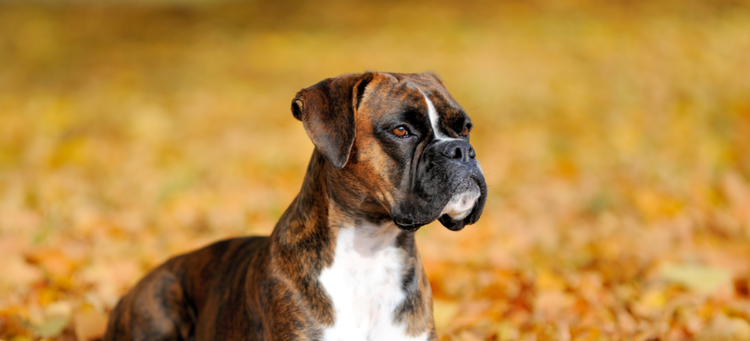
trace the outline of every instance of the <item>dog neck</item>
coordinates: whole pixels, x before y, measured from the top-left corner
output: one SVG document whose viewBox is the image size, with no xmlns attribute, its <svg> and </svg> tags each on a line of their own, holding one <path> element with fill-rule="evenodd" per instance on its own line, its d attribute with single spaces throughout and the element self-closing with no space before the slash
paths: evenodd
<svg viewBox="0 0 750 341">
<path fill-rule="evenodd" d="M 320 274 L 319 281 L 329 295 L 334 307 L 335 315 L 334 324 L 324 329 L 324 340 L 354 339 L 383 340 L 401 340 L 405 339 L 426 340 L 429 333 L 426 328 L 412 327 L 409 317 L 416 313 L 425 317 L 426 306 L 413 303 L 425 301 L 424 287 L 420 285 L 421 265 L 417 264 L 416 250 L 413 243 L 413 233 L 404 232 L 392 223 L 382 225 L 342 226 L 338 228 L 333 263 Z"/>
<path fill-rule="evenodd" d="M 335 171 L 316 150 L 311 158 L 300 193 L 283 215 L 272 234 L 272 255 L 291 283 L 298 283 L 301 296 L 305 298 L 314 315 L 324 326 L 325 339 L 341 336 L 348 340 L 353 335 L 360 335 L 365 339 L 400 339 L 407 338 L 426 339 L 434 329 L 432 319 L 432 305 L 429 284 L 424 274 L 412 232 L 402 231 L 391 222 L 377 224 L 353 218 L 348 214 L 343 214 L 339 205 L 331 198 L 327 187 L 331 185 L 327 172 Z M 315 283 L 309 283 L 311 279 L 316 279 Z"/>
<path fill-rule="evenodd" d="M 387 214 L 382 212 L 374 213 L 369 199 L 361 193 L 346 192 L 349 187 L 346 183 L 347 179 L 342 179 L 320 153 L 315 149 L 310 160 L 300 192 L 281 217 L 272 234 L 272 238 L 279 243 L 292 246 L 301 242 L 309 243 L 311 239 L 316 239 L 315 244 L 321 244 L 323 251 L 333 251 L 335 247 L 334 240 L 340 227 L 357 227 L 361 226 L 371 232 L 375 231 L 372 226 L 389 226 L 392 221 Z M 325 252 L 315 259 L 320 260 L 324 267 L 330 266 L 332 258 Z M 380 205 L 377 211 L 384 210 Z M 377 233 L 373 236 L 386 236 Z M 416 252 L 416 248 L 409 253 Z"/>
</svg>

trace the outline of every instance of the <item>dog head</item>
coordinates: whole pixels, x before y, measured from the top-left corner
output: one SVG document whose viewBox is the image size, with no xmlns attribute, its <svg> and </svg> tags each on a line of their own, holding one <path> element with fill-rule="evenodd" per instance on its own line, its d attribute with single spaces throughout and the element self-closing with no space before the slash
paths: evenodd
<svg viewBox="0 0 750 341">
<path fill-rule="evenodd" d="M 482 213 L 487 193 L 483 174 L 469 140 L 472 124 L 468 116 L 452 98 L 439 78 L 433 74 L 364 73 L 360 74 L 348 74 L 324 80 L 299 92 L 292 102 L 292 114 L 302 122 L 316 149 L 327 160 L 329 168 L 326 191 L 331 199 L 354 219 L 363 219 L 373 223 L 380 223 L 390 220 L 402 229 L 412 231 L 435 220 L 452 230 L 461 230 L 465 225 L 475 223 Z"/>
</svg>

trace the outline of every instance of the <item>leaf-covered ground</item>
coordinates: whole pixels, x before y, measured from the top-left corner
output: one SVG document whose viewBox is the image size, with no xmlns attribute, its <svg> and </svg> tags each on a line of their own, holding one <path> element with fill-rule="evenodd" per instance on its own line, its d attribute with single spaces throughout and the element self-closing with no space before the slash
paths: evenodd
<svg viewBox="0 0 750 341">
<path fill-rule="evenodd" d="M 366 71 L 437 72 L 476 124 L 471 137 L 491 190 L 481 222 L 456 234 L 435 223 L 418 231 L 418 243 L 435 297 L 435 316 L 441 340 L 750 340 L 750 5 L 741 1 L 608 2 L 610 7 L 583 1 L 541 1 L 484 3 L 387 1 L 355 5 L 342 1 L 327 4 L 282 1 L 184 5 L 111 2 L 0 3 L 0 340 L 91 340 L 101 335 L 108 310 L 144 273 L 170 256 L 226 237 L 269 233 L 280 214 L 298 191 L 312 145 L 288 108 L 296 90 L 340 73 Z"/>
</svg>

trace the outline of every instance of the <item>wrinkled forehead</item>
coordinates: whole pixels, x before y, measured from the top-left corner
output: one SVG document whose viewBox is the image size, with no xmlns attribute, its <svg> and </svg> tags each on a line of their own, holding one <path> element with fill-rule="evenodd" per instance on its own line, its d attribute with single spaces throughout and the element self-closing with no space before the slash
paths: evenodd
<svg viewBox="0 0 750 341">
<path fill-rule="evenodd" d="M 414 74 L 380 73 L 367 92 L 367 102 L 368 106 L 379 111 L 405 111 L 417 109 L 425 114 L 429 111 L 427 99 L 437 112 L 441 120 L 453 121 L 459 119 L 463 120 L 465 116 L 464 112 L 448 92 L 437 76 L 430 74 Z"/>
</svg>

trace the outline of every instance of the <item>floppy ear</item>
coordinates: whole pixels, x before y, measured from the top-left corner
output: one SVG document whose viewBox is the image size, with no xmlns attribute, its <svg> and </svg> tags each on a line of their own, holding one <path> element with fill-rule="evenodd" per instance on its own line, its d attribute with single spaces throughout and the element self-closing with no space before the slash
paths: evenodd
<svg viewBox="0 0 750 341">
<path fill-rule="evenodd" d="M 292 112 L 295 118 L 301 121 L 308 135 L 315 146 L 335 169 L 341 169 L 346 165 L 355 137 L 355 125 L 354 115 L 357 110 L 366 86 L 374 77 L 373 72 L 363 74 L 348 74 L 324 80 L 312 86 L 299 91 L 292 102 Z"/>
</svg>

